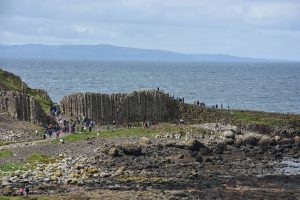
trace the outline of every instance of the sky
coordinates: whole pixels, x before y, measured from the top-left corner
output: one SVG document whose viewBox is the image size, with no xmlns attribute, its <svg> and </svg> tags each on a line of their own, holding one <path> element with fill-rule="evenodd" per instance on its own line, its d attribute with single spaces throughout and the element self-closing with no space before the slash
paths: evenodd
<svg viewBox="0 0 300 200">
<path fill-rule="evenodd" d="M 220 54 L 260 58 L 283 59 L 300 60 L 300 0 L 0 0 L 0 44 L 10 45 L 21 44 L 44 44 L 55 45 L 78 44 L 107 44 L 148 49 L 155 49 L 168 50 L 183 53 L 197 53 Z"/>
</svg>

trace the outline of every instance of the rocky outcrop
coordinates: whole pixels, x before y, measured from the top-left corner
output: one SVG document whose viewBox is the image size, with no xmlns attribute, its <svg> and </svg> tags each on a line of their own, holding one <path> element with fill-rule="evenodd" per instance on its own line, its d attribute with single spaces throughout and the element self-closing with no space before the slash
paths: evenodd
<svg viewBox="0 0 300 200">
<path fill-rule="evenodd" d="M 116 94 L 85 93 L 78 93 L 63 97 L 60 103 L 60 107 L 65 114 L 72 117 L 79 116 L 84 116 L 94 120 L 100 124 L 109 124 L 114 121 L 118 123 L 131 122 L 138 122 L 147 120 L 156 121 L 169 121 L 177 118 L 179 110 L 178 108 L 179 102 L 170 97 L 169 95 L 159 91 L 151 90 L 141 91 L 125 94 L 120 93 Z"/>
<path fill-rule="evenodd" d="M 9 115 L 18 120 L 26 121 L 36 123 L 42 123 L 47 122 L 51 119 L 46 115 L 44 108 L 50 105 L 52 102 L 48 95 L 44 90 L 38 89 L 33 89 L 27 86 L 26 83 L 22 82 L 21 78 L 11 73 L 4 71 L 0 69 L 0 112 L 8 113 Z"/>
<path fill-rule="evenodd" d="M 38 102 L 35 100 L 33 96 L 30 96 L 22 92 L 12 91 L 6 91 L 2 90 L 0 94 L 0 109 L 1 111 L 5 111 L 16 119 L 26 121 L 32 122 L 34 123 L 43 122 L 47 120 L 47 117 L 45 113 Z"/>
</svg>

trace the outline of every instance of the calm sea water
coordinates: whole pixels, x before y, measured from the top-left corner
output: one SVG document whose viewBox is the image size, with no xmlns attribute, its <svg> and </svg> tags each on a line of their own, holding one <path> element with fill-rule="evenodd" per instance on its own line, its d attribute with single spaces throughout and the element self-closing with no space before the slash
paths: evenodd
<svg viewBox="0 0 300 200">
<path fill-rule="evenodd" d="M 19 75 L 30 87 L 45 89 L 55 102 L 59 102 L 62 96 L 70 94 L 74 92 L 99 92 L 103 93 L 124 92 L 129 92 L 141 89 L 156 89 L 157 87 L 178 97 L 184 97 L 186 102 L 192 103 L 196 100 L 202 101 L 209 105 L 222 104 L 226 107 L 235 108 L 288 113 L 286 112 L 300 113 L 300 63 L 187 63 L 165 62 L 132 62 L 100 61 L 55 60 L 15 60 L 1 59 L 0 64 L 1 68 Z"/>
</svg>

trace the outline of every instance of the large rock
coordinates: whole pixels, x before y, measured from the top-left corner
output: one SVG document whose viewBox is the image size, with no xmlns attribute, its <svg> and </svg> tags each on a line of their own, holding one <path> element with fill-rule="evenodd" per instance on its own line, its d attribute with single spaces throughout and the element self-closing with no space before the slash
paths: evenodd
<svg viewBox="0 0 300 200">
<path fill-rule="evenodd" d="M 140 156 L 142 155 L 142 150 L 140 146 L 130 143 L 124 143 L 126 144 L 122 144 L 120 147 L 125 155 Z"/>
<path fill-rule="evenodd" d="M 246 145 L 254 146 L 257 145 L 257 144 L 259 140 L 259 138 L 254 135 L 251 134 L 249 135 L 244 136 L 243 140 L 243 144 Z"/>
<path fill-rule="evenodd" d="M 113 157 L 116 157 L 120 155 L 119 150 L 115 147 L 113 147 L 109 149 L 108 154 L 109 155 Z"/>
<path fill-rule="evenodd" d="M 145 91 L 141 91 L 125 94 L 111 94 L 89 93 L 78 93 L 63 97 L 60 103 L 62 111 L 68 116 L 83 116 L 95 120 L 99 124 L 110 124 L 114 121 L 119 123 L 134 122 L 149 120 L 154 121 L 167 121 L 178 118 L 179 108 L 179 102 L 174 99 L 167 94 L 154 90 L 149 90 Z"/>
<path fill-rule="evenodd" d="M 267 136 L 265 136 L 261 138 L 258 142 L 259 145 L 262 146 L 268 146 L 272 145 L 272 146 L 276 144 L 276 141 L 273 139 Z"/>
<path fill-rule="evenodd" d="M 200 149 L 205 147 L 205 145 L 199 141 L 195 139 L 190 139 L 192 140 L 188 140 L 185 144 L 187 149 L 191 150 L 192 151 L 199 151 Z"/>
<path fill-rule="evenodd" d="M 300 136 L 295 136 L 294 141 L 296 146 L 300 146 Z"/>
<path fill-rule="evenodd" d="M 225 131 L 223 134 L 224 137 L 230 139 L 228 138 L 235 139 L 236 134 L 232 131 Z"/>
<path fill-rule="evenodd" d="M 215 145 L 214 149 L 214 153 L 218 154 L 222 154 L 226 149 L 227 145 L 226 147 L 226 144 L 222 143 L 219 143 Z"/>
</svg>

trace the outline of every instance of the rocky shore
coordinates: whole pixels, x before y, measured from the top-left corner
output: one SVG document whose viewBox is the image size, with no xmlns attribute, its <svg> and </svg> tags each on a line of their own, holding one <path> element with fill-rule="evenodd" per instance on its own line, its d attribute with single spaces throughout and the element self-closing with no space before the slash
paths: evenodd
<svg viewBox="0 0 300 200">
<path fill-rule="evenodd" d="M 50 162 L 44 163 L 36 163 L 28 164 L 27 169 L 3 173 L 1 185 L 1 192 L 5 195 L 17 195 L 18 187 L 30 186 L 30 196 L 45 196 L 66 199 L 80 197 L 85 199 L 110 198 L 133 199 L 262 199 L 266 198 L 273 199 L 298 199 L 300 195 L 300 183 L 299 174 L 287 175 L 281 170 L 284 166 L 281 161 L 285 157 L 298 159 L 300 150 L 300 140 L 298 136 L 293 138 L 269 137 L 257 133 L 241 132 L 237 129 L 223 130 L 214 135 L 185 133 L 161 133 L 153 137 L 113 137 L 106 138 L 101 136 L 78 142 L 62 144 L 54 144 L 50 142 L 41 144 L 34 144 L 11 149 L 14 156 L 0 159 L 0 163 L 21 161 L 33 152 L 37 152 L 49 155 Z M 197 126 L 210 127 L 209 123 Z"/>
</svg>

